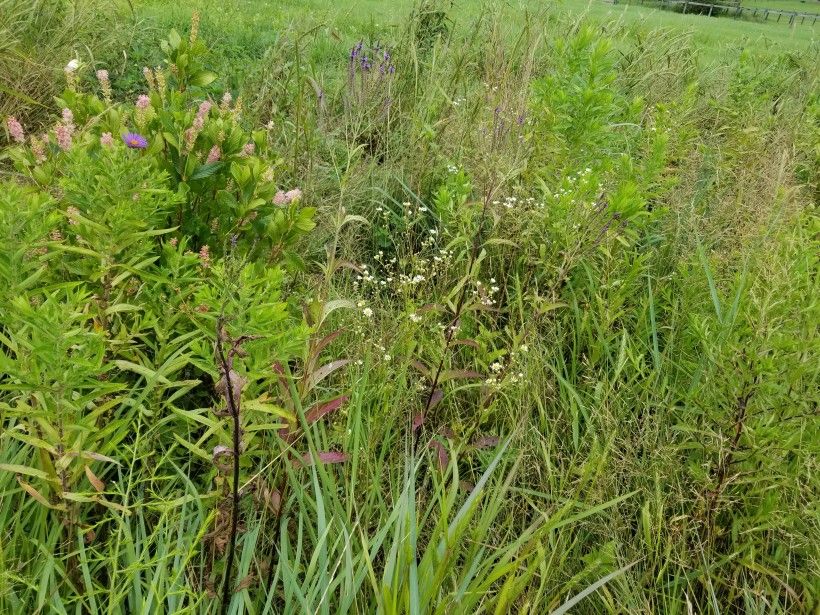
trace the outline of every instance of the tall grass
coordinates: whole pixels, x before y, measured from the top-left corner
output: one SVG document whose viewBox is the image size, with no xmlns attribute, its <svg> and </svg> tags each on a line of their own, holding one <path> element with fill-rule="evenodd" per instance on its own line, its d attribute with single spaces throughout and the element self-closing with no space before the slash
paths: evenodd
<svg viewBox="0 0 820 615">
<path fill-rule="evenodd" d="M 61 70 L 71 59 L 77 59 L 94 66 L 98 55 L 116 55 L 126 48 L 129 40 L 133 35 L 127 23 L 130 4 L 126 1 L 118 2 L 55 0 L 1 0 L 0 5 L 0 116 L 15 114 L 27 122 L 43 119 L 53 103 L 53 97 L 60 93 L 66 82 Z"/>
</svg>

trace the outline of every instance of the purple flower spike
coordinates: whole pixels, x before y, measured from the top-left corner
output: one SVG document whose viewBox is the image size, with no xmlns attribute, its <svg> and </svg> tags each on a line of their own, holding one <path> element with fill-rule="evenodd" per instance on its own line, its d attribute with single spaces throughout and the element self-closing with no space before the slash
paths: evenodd
<svg viewBox="0 0 820 615">
<path fill-rule="evenodd" d="M 139 134 L 135 133 L 126 133 L 122 138 L 127 147 L 134 149 L 145 149 L 148 145 L 146 138 Z"/>
</svg>

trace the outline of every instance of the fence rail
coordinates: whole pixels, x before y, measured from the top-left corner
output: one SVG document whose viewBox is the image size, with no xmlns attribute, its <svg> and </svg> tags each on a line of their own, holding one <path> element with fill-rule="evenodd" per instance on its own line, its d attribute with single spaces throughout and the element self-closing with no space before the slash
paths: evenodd
<svg viewBox="0 0 820 615">
<path fill-rule="evenodd" d="M 665 7 L 676 6 L 681 6 L 684 15 L 690 7 L 703 7 L 709 9 L 708 16 L 712 15 L 714 11 L 726 13 L 735 18 L 740 18 L 745 12 L 755 19 L 759 14 L 767 22 L 770 15 L 777 15 L 777 23 L 784 15 L 789 17 L 789 25 L 796 24 L 798 19 L 800 24 L 806 23 L 806 19 L 811 20 L 811 25 L 815 24 L 820 16 L 820 14 L 758 7 L 745 7 L 737 5 L 721 5 L 693 0 L 649 0 L 654 4 L 659 4 Z M 612 4 L 631 3 L 635 0 L 612 0 Z M 645 4 L 647 0 L 640 0 L 640 4 Z"/>
</svg>

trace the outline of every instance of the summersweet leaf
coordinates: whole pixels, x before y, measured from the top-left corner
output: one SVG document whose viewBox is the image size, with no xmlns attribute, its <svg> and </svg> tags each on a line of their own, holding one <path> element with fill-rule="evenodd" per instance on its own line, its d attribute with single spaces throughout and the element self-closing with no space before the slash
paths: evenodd
<svg viewBox="0 0 820 615">
<path fill-rule="evenodd" d="M 196 73 L 191 77 L 190 82 L 193 86 L 204 87 L 210 84 L 217 79 L 218 75 L 212 71 L 204 70 Z"/>
<path fill-rule="evenodd" d="M 207 163 L 199 166 L 189 179 L 192 180 L 203 179 L 211 176 L 218 172 L 224 165 L 224 162 L 218 161 L 217 162 Z"/>
</svg>

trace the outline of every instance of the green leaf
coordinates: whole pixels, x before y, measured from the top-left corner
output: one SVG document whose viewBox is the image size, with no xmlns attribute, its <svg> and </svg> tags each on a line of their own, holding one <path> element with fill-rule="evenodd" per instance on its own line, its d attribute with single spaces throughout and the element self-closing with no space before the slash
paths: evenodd
<svg viewBox="0 0 820 615">
<path fill-rule="evenodd" d="M 204 179 L 213 175 L 226 163 L 219 161 L 217 162 L 209 163 L 199 166 L 194 173 L 190 176 L 190 180 Z"/>
<path fill-rule="evenodd" d="M 47 473 L 41 470 L 22 465 L 14 464 L 0 464 L 0 471 L 3 471 L 30 476 L 45 480 L 49 480 L 49 477 Z"/>
<path fill-rule="evenodd" d="M 204 70 L 198 72 L 191 77 L 190 82 L 193 86 L 204 87 L 208 85 L 217 79 L 218 75 L 211 71 Z"/>
<path fill-rule="evenodd" d="M 591 594 L 611 580 L 619 576 L 634 566 L 638 562 L 633 562 L 605 576 L 582 591 L 572 598 L 568 600 L 557 609 L 550 615 L 563 615 L 571 611 L 569 610 L 586 597 Z"/>
<path fill-rule="evenodd" d="M 169 32 L 168 41 L 172 49 L 177 49 L 181 43 L 181 37 L 178 32 L 174 28 Z"/>
</svg>

